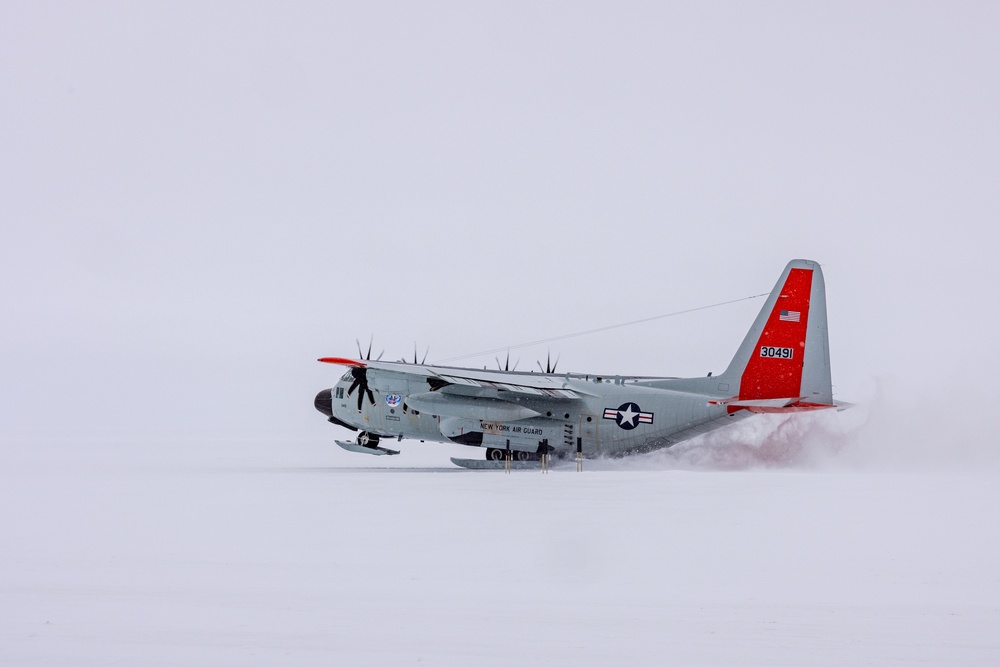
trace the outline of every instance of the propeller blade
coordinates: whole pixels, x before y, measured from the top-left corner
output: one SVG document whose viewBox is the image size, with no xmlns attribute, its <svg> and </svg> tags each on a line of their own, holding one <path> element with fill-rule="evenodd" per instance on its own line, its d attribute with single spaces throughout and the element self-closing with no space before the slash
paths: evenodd
<svg viewBox="0 0 1000 667">
<path fill-rule="evenodd" d="M 421 365 L 423 365 L 426 363 L 426 359 L 429 352 L 429 345 L 427 349 L 426 347 L 425 353 L 421 361 Z"/>
<path fill-rule="evenodd" d="M 385 350 L 381 351 L 376 359 L 376 361 L 380 361 L 380 360 L 384 354 Z"/>
<path fill-rule="evenodd" d="M 537 364 L 541 372 L 547 373 L 548 372 L 547 367 L 545 368 L 542 367 L 539 360 L 538 362 L 536 359 L 536 364 Z"/>
<path fill-rule="evenodd" d="M 415 342 L 414 345 L 414 362 L 413 360 L 414 365 L 417 365 L 417 346 Z"/>
<path fill-rule="evenodd" d="M 363 359 L 363 355 L 359 339 L 356 339 L 356 343 L 358 348 L 359 353 L 358 357 L 360 358 L 358 359 Z"/>
<path fill-rule="evenodd" d="M 366 358 L 366 360 L 370 360 L 371 358 L 371 353 L 373 341 L 373 333 L 370 339 L 370 340 L 370 341 L 368 350 Z"/>
<path fill-rule="evenodd" d="M 358 411 L 360 412 L 363 407 L 363 400 L 365 393 L 369 394 L 370 400 L 374 406 L 374 399 L 368 386 L 367 375 L 367 369 L 363 367 L 355 367 L 351 369 L 354 380 L 350 386 L 347 394 L 350 395 L 355 389 L 359 389 L 358 394 Z"/>
</svg>

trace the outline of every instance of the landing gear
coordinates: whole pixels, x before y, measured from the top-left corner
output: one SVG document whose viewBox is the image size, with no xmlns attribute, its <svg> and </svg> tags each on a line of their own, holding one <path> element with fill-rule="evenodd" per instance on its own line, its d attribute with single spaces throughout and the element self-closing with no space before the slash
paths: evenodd
<svg viewBox="0 0 1000 667">
<path fill-rule="evenodd" d="M 372 455 L 394 455 L 399 454 L 399 451 L 378 446 L 380 438 L 379 435 L 366 432 L 360 432 L 354 442 L 336 440 L 335 443 L 342 448 L 348 451 Z"/>
<path fill-rule="evenodd" d="M 525 462 L 530 461 L 541 461 L 540 454 L 530 452 L 521 450 L 511 450 L 511 456 L 512 460 Z M 499 448 L 487 448 L 486 459 L 490 461 L 501 461 L 505 460 L 507 450 Z"/>
</svg>

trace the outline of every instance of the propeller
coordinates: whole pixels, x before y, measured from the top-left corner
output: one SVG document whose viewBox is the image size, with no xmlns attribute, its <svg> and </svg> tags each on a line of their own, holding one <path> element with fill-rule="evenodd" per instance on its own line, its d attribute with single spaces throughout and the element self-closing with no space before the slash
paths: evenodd
<svg viewBox="0 0 1000 667">
<path fill-rule="evenodd" d="M 506 359 L 503 365 L 499 362 L 498 356 L 496 359 L 498 370 L 509 371 L 516 370 L 517 367 L 520 361 L 520 359 L 517 360 L 512 369 L 510 366 L 509 349 L 507 353 Z"/>
<path fill-rule="evenodd" d="M 553 363 L 551 362 L 550 353 L 551 352 L 547 352 L 547 359 L 546 364 L 544 368 L 542 368 L 540 361 L 536 361 L 541 371 L 545 373 L 555 373 L 557 365 L 561 357 L 557 357 L 556 361 Z"/>
<path fill-rule="evenodd" d="M 369 347 L 366 354 L 362 352 L 360 342 L 357 338 L 356 341 L 359 352 L 359 359 L 364 360 L 371 360 L 371 356 L 373 340 L 373 335 L 370 339 Z M 384 349 L 378 356 L 375 360 L 377 361 L 381 360 L 381 359 L 384 354 Z"/>
<path fill-rule="evenodd" d="M 429 352 L 429 346 L 425 351 L 423 357 L 418 362 L 418 355 L 417 346 L 415 342 L 414 347 L 413 365 L 424 365 L 426 361 L 426 358 Z M 409 363 L 405 357 L 401 357 L 399 360 L 400 363 L 408 364 Z"/>
<path fill-rule="evenodd" d="M 415 342 L 414 347 L 414 354 L 413 361 L 414 365 L 418 365 L 417 356 L 417 346 Z M 425 364 L 427 355 L 429 352 L 429 346 L 425 351 L 425 353 L 419 363 L 419 365 Z"/>
<path fill-rule="evenodd" d="M 366 393 L 369 401 L 372 405 L 375 405 L 374 395 L 368 385 L 367 372 L 367 367 L 358 367 L 356 366 L 351 368 L 351 373 L 354 379 L 347 392 L 348 397 L 352 394 L 355 389 L 359 389 L 358 394 L 358 410 L 361 411 L 363 406 L 363 399 Z"/>
<path fill-rule="evenodd" d="M 375 405 L 374 395 L 368 384 L 367 371 L 367 367 L 359 367 L 355 366 L 351 368 L 351 373 L 354 379 L 347 392 L 348 397 L 358 388 L 358 408 L 359 412 L 362 410 L 364 397 L 366 393 L 370 404 Z M 356 339 L 360 359 L 370 361 L 373 343 L 373 336 L 371 336 L 367 353 L 363 352 L 359 340 Z M 384 349 L 375 360 L 379 361 L 384 353 Z"/>
</svg>

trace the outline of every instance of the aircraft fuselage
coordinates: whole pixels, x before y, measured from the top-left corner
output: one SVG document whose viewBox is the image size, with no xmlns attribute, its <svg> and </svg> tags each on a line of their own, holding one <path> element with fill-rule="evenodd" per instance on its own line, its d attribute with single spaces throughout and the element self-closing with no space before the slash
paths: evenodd
<svg viewBox="0 0 1000 667">
<path fill-rule="evenodd" d="M 727 425 L 753 413 L 806 411 L 833 408 L 825 287 L 820 265 L 810 260 L 793 260 L 787 265 L 726 370 L 720 375 L 686 379 L 495 371 L 365 359 L 323 358 L 319 361 L 349 367 L 335 386 L 318 394 L 314 405 L 334 423 L 359 431 L 357 444 L 338 443 L 347 450 L 386 454 L 398 453 L 376 446 L 379 438 L 405 438 L 456 443 L 487 448 L 488 457 L 508 448 L 525 456 L 580 451 L 586 456 L 619 455 L 665 447 Z"/>
<path fill-rule="evenodd" d="M 535 453 L 545 443 L 556 452 L 575 452 L 578 442 L 585 456 L 618 455 L 668 446 L 676 441 L 673 435 L 719 419 L 732 418 L 724 405 L 710 405 L 708 400 L 731 395 L 729 383 L 706 378 L 692 380 L 670 379 L 657 380 L 596 376 L 549 375 L 581 397 L 571 400 L 538 396 L 507 396 L 491 411 L 488 392 L 469 393 L 463 405 L 461 393 L 441 394 L 440 413 L 412 408 L 407 402 L 409 395 L 425 396 L 433 390 L 427 382 L 380 370 L 366 371 L 374 402 L 365 399 L 358 410 L 356 394 L 347 394 L 355 378 L 349 370 L 335 386 L 317 396 L 317 408 L 326 414 L 326 393 L 330 398 L 329 416 L 342 424 L 385 438 L 418 439 L 503 449 Z M 510 405 L 524 409 L 525 413 L 510 414 Z M 702 385 L 697 393 L 685 389 L 693 383 Z M 533 373 L 524 375 L 542 378 L 546 375 Z"/>
</svg>

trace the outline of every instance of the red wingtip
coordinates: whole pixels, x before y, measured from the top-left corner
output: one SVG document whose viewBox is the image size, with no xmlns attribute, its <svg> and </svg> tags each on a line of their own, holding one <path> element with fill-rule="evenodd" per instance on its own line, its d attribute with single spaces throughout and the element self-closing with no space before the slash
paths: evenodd
<svg viewBox="0 0 1000 667">
<path fill-rule="evenodd" d="M 317 359 L 319 362 L 356 367 L 365 367 L 366 365 L 362 362 L 340 357 L 325 357 Z"/>
</svg>

